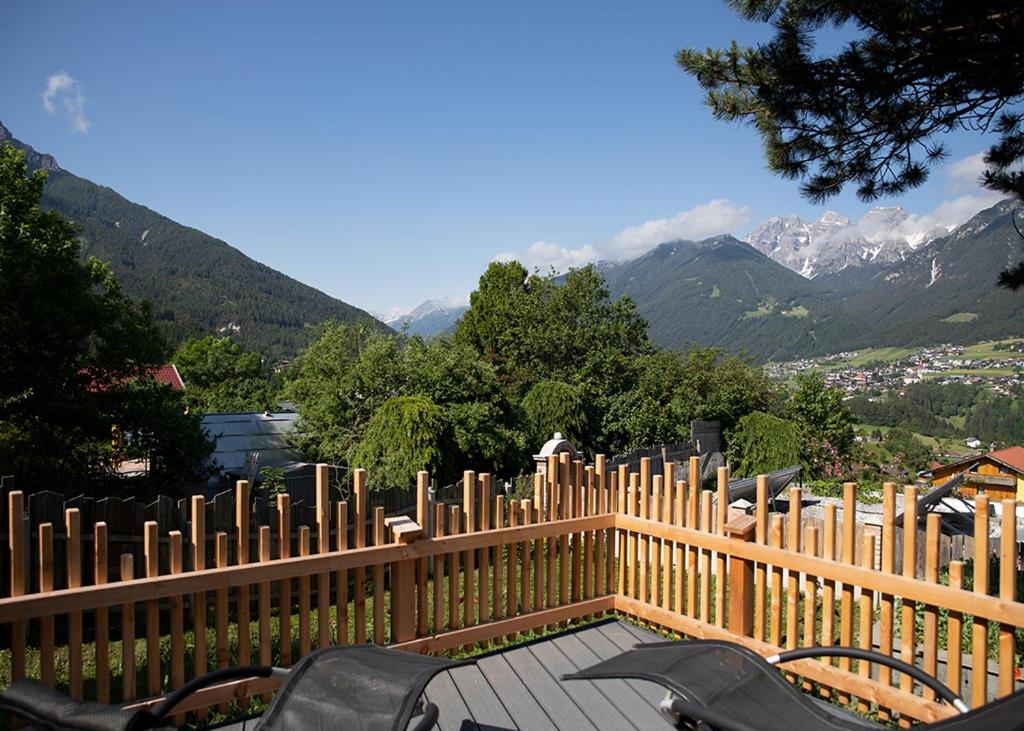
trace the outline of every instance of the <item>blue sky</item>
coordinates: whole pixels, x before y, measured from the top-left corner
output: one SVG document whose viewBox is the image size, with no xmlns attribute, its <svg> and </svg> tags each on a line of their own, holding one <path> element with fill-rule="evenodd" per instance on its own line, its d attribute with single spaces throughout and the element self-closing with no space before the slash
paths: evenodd
<svg viewBox="0 0 1024 731">
<path fill-rule="evenodd" d="M 741 236 L 770 215 L 794 213 L 814 219 L 824 210 L 800 198 L 795 184 L 767 174 L 756 136 L 750 129 L 713 121 L 694 82 L 673 65 L 677 48 L 764 40 L 768 28 L 739 22 L 721 0 L 658 2 L 391 3 L 303 2 L 56 3 L 39 0 L 6 4 L 0 40 L 0 119 L 17 137 L 56 157 L 62 166 L 186 224 L 221 238 L 256 259 L 360 307 L 383 312 L 434 297 L 466 295 L 490 260 L 505 252 L 542 266 L 639 253 L 659 237 L 701 237 L 727 231 Z M 887 205 L 901 205 L 929 222 L 961 219 L 992 200 L 973 185 L 985 139 L 964 134 L 951 138 L 952 160 L 927 185 Z M 856 219 L 869 208 L 846 193 L 826 206 Z"/>
</svg>

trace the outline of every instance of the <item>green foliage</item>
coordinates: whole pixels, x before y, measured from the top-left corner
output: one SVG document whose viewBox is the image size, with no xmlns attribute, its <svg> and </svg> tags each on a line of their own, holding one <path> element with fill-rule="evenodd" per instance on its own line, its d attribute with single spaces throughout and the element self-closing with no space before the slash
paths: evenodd
<svg viewBox="0 0 1024 731">
<path fill-rule="evenodd" d="M 911 431 L 905 428 L 898 427 L 889 430 L 882 441 L 881 446 L 893 455 L 890 473 L 901 478 L 911 478 L 918 472 L 928 468 L 932 455 L 931 450 L 913 435 Z"/>
<path fill-rule="evenodd" d="M 420 396 L 442 409 L 451 444 L 441 454 L 435 475 L 443 479 L 466 469 L 477 469 L 517 471 L 523 465 L 524 443 L 515 423 L 513 408 L 506 399 L 493 368 L 469 347 L 441 337 L 426 342 L 417 337 L 407 340 L 357 327 L 329 323 L 299 357 L 285 380 L 284 394 L 300 405 L 302 417 L 295 444 L 314 460 L 366 467 L 354 460 L 370 422 L 387 401 L 397 396 Z"/>
<path fill-rule="evenodd" d="M 800 431 L 801 447 L 801 459 L 810 478 L 841 475 L 847 467 L 854 448 L 854 436 L 853 425 L 856 419 L 844 401 L 841 390 L 827 386 L 819 375 L 802 373 L 797 376 L 797 387 L 784 408 L 786 417 L 797 424 Z"/>
<path fill-rule="evenodd" d="M 110 269 L 93 258 L 81 262 L 76 228 L 58 214 L 38 208 L 47 173 L 39 171 L 29 176 L 22 152 L 0 145 L 0 300 L 5 304 L 0 311 L 0 471 L 17 475 L 22 489 L 44 488 L 92 492 L 124 457 L 150 459 L 150 485 L 164 485 L 176 493 L 204 475 L 200 464 L 212 447 L 200 431 L 197 419 L 187 416 L 180 395 L 148 378 L 147 369 L 162 364 L 168 349 L 154 322 L 149 304 L 136 305 L 124 293 Z"/>
<path fill-rule="evenodd" d="M 260 469 L 261 480 L 259 488 L 269 494 L 273 495 L 286 493 L 287 489 L 284 481 L 286 472 L 283 467 L 275 467 L 265 466 Z"/>
<path fill-rule="evenodd" d="M 924 183 L 930 167 L 945 158 L 948 152 L 936 137 L 959 128 L 996 132 L 999 137 L 986 154 L 985 186 L 1024 201 L 1024 177 L 1016 167 L 1024 157 L 1024 136 L 1019 105 L 1024 93 L 1024 69 L 1019 62 L 1020 28 L 1024 20 L 1024 9 L 993 0 L 975 3 L 937 3 L 921 1 L 849 3 L 832 0 L 740 0 L 731 4 L 745 20 L 773 23 L 774 37 L 757 47 L 740 47 L 734 41 L 729 49 L 682 49 L 676 62 L 707 91 L 706 102 L 717 119 L 750 122 L 760 134 L 769 168 L 787 178 L 802 178 L 801 192 L 816 203 L 838 194 L 849 184 L 856 185 L 858 197 L 866 201 L 902 193 Z M 820 52 L 815 43 L 819 34 L 832 36 L 836 31 L 854 36 L 833 54 Z M 1023 264 L 1003 272 L 1002 285 L 1016 289 L 1024 284 Z"/>
<path fill-rule="evenodd" d="M 397 396 L 386 401 L 370 420 L 354 455 L 354 463 L 366 469 L 370 484 L 381 487 L 411 484 L 419 470 L 426 470 L 437 475 L 443 462 L 442 450 L 449 441 L 448 426 L 442 409 L 423 396 Z"/>
<path fill-rule="evenodd" d="M 522 405 L 526 423 L 526 432 L 530 439 L 531 444 L 542 444 L 552 438 L 553 433 L 560 432 L 566 438 L 580 445 L 589 431 L 583 399 L 577 389 L 571 385 L 560 381 L 541 381 L 533 386 L 523 400 Z"/>
<path fill-rule="evenodd" d="M 739 419 L 728 435 L 728 459 L 736 477 L 747 477 L 764 474 L 800 463 L 800 433 L 796 423 L 762 412 L 753 412 Z"/>
<path fill-rule="evenodd" d="M 605 416 L 605 431 L 625 451 L 661 442 L 680 442 L 689 438 L 690 421 L 695 420 L 721 420 L 724 429 L 729 429 L 743 416 L 753 411 L 770 410 L 779 399 L 780 394 L 761 369 L 753 367 L 748 361 L 715 348 L 700 348 L 695 346 L 686 351 L 661 351 L 637 359 L 637 385 L 616 397 Z"/>
<path fill-rule="evenodd" d="M 217 413 L 261 411 L 274 409 L 276 401 L 276 390 L 259 354 L 254 352 L 247 353 L 229 337 L 208 336 L 200 339 L 190 339 L 178 348 L 172 359 L 186 384 L 185 399 L 190 409 L 199 413 Z"/>
</svg>

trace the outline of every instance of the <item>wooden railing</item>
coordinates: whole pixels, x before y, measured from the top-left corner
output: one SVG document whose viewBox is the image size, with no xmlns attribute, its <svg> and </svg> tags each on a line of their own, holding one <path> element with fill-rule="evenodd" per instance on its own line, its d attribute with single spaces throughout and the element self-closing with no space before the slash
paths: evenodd
<svg viewBox="0 0 1024 731">
<path fill-rule="evenodd" d="M 714 491 L 699 491 L 698 460 L 690 460 L 691 479 L 672 482 L 673 464 L 655 476 L 644 459 L 637 474 L 607 470 L 600 455 L 591 466 L 552 457 L 535 481 L 533 500 L 478 500 L 490 493 L 489 475 L 465 473 L 463 506 L 429 505 L 427 473 L 419 474 L 416 519 L 384 519 L 383 510 L 368 511 L 365 471 L 354 471 L 353 502 L 329 503 L 325 484 L 318 492 L 317 545 L 311 545 L 309 527 L 300 527 L 298 545 L 283 539 L 292 527 L 287 496 L 281 496 L 276 526 L 249 526 L 247 509 L 238 510 L 234 531 L 217 534 L 212 557 L 206 555 L 201 499 L 197 497 L 188 535 L 172 530 L 165 547 L 167 572 L 161 573 L 159 525 L 145 525 L 145 567 L 137 572 L 130 554 L 122 558 L 120 577 L 107 576 L 106 526 L 95 524 L 92 556 L 82 556 L 77 511 L 67 511 L 67 588 L 54 591 L 52 525 L 40 526 L 38 545 L 27 546 L 11 531 L 11 597 L 0 600 L 0 684 L 28 675 L 98 701 L 146 704 L 211 668 L 250 663 L 288 665 L 315 647 L 369 641 L 419 652 L 460 652 L 616 611 L 668 634 L 735 640 L 763 654 L 814 644 L 871 645 L 935 672 L 940 652 L 945 654 L 946 681 L 976 706 L 988 698 L 988 622 L 998 625 L 998 696 L 1014 690 L 1015 627 L 1024 626 L 1024 606 L 1015 595 L 1016 543 L 1002 541 L 1000 577 L 988 577 L 989 504 L 978 498 L 974 591 L 960 589 L 965 566 L 952 562 L 947 586 L 937 580 L 938 517 L 927 517 L 925 576 L 915 576 L 912 557 L 901 565 L 894 553 L 895 485 L 885 486 L 880 566 L 875 567 L 874 535 L 863 535 L 862 565 L 855 565 L 855 485 L 848 485 L 841 520 L 835 507 L 825 509 L 824 529 L 801 532 L 799 488 L 791 488 L 787 531 L 781 514 L 769 514 L 766 482 L 759 485 L 756 515 L 730 518 L 714 501 Z M 953 712 L 904 678 L 862 662 L 803 660 L 786 667 L 797 683 L 892 718 L 932 720 Z M 210 707 L 270 692 L 275 681 L 257 678 L 206 689 L 179 709 L 205 717 Z M 25 553 L 40 567 L 41 592 L 24 592 Z M 973 620 L 971 670 L 964 673 L 963 628 Z M 906 536 L 915 536 L 914 488 L 907 488 Z M 1002 504 L 1003 535 L 1015 532 L 1014 502 Z M 95 584 L 82 586 L 80 568 L 86 560 L 95 565 Z M 9 516 L 22 515 L 23 497 L 12 492 Z M 719 473 L 718 504 L 724 505 L 728 474 Z M 914 626 L 917 605 L 923 607 L 923 630 L 903 632 Z M 239 483 L 236 505 L 248 505 L 247 484 Z M 347 530 L 369 518 L 374 528 L 369 536 L 360 531 Z M 228 541 L 236 545 L 237 562 L 229 563 Z M 988 595 L 990 579 L 999 586 L 999 596 Z M 425 536 L 421 527 L 433 523 L 435 535 Z"/>
</svg>

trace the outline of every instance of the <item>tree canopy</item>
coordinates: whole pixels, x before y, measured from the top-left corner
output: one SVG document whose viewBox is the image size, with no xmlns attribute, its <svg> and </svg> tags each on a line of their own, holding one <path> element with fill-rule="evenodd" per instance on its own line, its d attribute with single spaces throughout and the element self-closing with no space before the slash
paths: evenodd
<svg viewBox="0 0 1024 731">
<path fill-rule="evenodd" d="M 111 477 L 117 464 L 125 458 L 149 458 L 150 482 L 179 490 L 202 475 L 201 462 L 211 449 L 194 417 L 188 416 L 179 394 L 149 378 L 149 370 L 165 362 L 169 347 L 154 323 L 149 305 L 137 305 L 126 296 L 110 270 L 96 259 L 81 260 L 76 228 L 58 214 L 38 208 L 47 174 L 40 170 L 29 176 L 23 154 L 8 146 L 0 146 L 0 311 L 0 471 L 15 474 L 22 487 L 88 491 L 98 482 Z"/>
<path fill-rule="evenodd" d="M 1024 98 L 1024 5 L 991 0 L 968 3 L 919 0 L 734 0 L 730 3 L 744 20 L 771 23 L 775 33 L 769 42 L 748 48 L 734 43 L 727 49 L 681 49 L 676 62 L 707 91 L 706 101 L 718 119 L 751 122 L 762 138 L 769 169 L 786 177 L 803 179 L 801 191 L 818 203 L 853 185 L 863 201 L 899 194 L 926 181 L 930 167 L 948 156 L 940 136 L 957 128 L 999 135 L 986 154 L 985 186 L 1024 201 L 1024 177 L 1018 165 L 1024 158 L 1021 103 Z M 1014 289 L 1024 286 L 1024 261 L 1001 274 L 1000 283 Z M 818 40 L 853 36 L 834 53 L 821 52 Z"/>
<path fill-rule="evenodd" d="M 218 413 L 261 411 L 274 409 L 277 391 L 259 353 L 245 351 L 229 337 L 207 337 L 188 340 L 178 348 L 172 359 L 186 385 L 185 400 L 191 410 L 201 413 Z"/>
</svg>

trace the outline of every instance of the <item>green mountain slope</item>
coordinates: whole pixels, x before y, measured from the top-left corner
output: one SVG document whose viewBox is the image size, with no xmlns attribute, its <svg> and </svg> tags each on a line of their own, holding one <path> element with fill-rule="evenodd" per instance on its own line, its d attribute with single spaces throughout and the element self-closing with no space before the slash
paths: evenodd
<svg viewBox="0 0 1024 731">
<path fill-rule="evenodd" d="M 965 343 L 1020 335 L 1024 326 L 1024 293 L 1015 293 L 996 286 L 998 273 L 1024 256 L 1024 244 L 1012 226 L 1013 203 L 1006 201 L 978 214 L 950 234 L 913 253 L 904 261 L 882 268 L 838 277 L 829 282 L 836 290 L 836 303 L 854 317 L 874 325 L 856 339 L 856 346 L 919 345 L 941 342 Z"/>
<path fill-rule="evenodd" d="M 59 212 L 80 226 L 83 252 L 109 264 L 131 297 L 152 301 L 159 321 L 173 342 L 205 334 L 230 335 L 245 348 L 258 351 L 274 360 L 292 358 L 307 341 L 310 327 L 331 319 L 348 322 L 368 321 L 372 327 L 387 327 L 362 310 L 336 299 L 249 258 L 225 242 L 171 220 L 104 187 L 61 169 L 51 156 L 41 154 L 17 140 L 0 123 L 0 143 L 9 142 L 25 151 L 30 166 L 49 170 L 42 206 Z"/>
<path fill-rule="evenodd" d="M 852 332 L 860 332 L 864 327 L 829 302 L 828 290 L 792 271 L 731 236 L 720 236 L 700 242 L 683 241 L 664 244 L 638 259 L 602 266 L 612 296 L 627 294 L 636 302 L 640 312 L 650 322 L 649 333 L 654 342 L 663 347 L 681 347 L 691 342 L 746 352 L 762 360 L 788 360 L 808 353 L 828 351 Z"/>
</svg>

